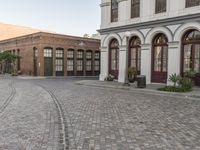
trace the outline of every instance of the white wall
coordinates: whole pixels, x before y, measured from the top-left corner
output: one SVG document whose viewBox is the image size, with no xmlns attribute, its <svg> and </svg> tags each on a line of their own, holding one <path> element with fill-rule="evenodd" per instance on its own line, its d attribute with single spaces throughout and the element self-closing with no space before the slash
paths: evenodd
<svg viewBox="0 0 200 150">
<path fill-rule="evenodd" d="M 197 6 L 189 8 L 185 8 L 185 0 L 167 0 L 167 12 L 162 13 L 158 14 L 155 14 L 155 0 L 141 0 L 140 13 L 140 17 L 131 19 L 130 14 L 130 6 L 131 0 L 124 0 L 119 2 L 119 21 L 117 22 L 113 22 L 113 24 L 110 20 L 111 16 L 110 15 L 111 11 L 110 6 L 111 8 L 111 0 L 102 0 L 101 9 L 102 9 L 101 28 L 101 29 L 106 28 L 131 24 L 138 23 L 146 22 L 155 20 L 160 19 L 175 17 L 180 16 L 184 16 L 184 15 L 200 13 L 200 6 Z"/>
</svg>

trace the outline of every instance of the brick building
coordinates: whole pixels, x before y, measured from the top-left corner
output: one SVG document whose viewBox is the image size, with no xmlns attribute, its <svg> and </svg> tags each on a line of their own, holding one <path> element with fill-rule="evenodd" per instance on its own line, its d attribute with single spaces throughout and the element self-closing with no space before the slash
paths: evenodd
<svg viewBox="0 0 200 150">
<path fill-rule="evenodd" d="M 96 39 L 84 38 L 78 37 L 45 32 L 40 32 L 35 31 L 35 33 L 33 33 L 16 37 L 14 36 L 10 38 L 6 39 L 0 39 L 0 51 L 9 51 L 16 54 L 20 55 L 22 58 L 17 62 L 18 70 L 20 70 L 22 74 L 38 76 L 90 76 L 99 75 L 100 69 L 100 54 L 99 50 L 100 44 L 100 40 Z"/>
</svg>

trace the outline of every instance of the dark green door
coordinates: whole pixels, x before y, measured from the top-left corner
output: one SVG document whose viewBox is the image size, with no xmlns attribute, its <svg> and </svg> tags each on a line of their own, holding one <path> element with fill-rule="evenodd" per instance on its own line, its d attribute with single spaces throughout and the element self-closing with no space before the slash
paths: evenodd
<svg viewBox="0 0 200 150">
<path fill-rule="evenodd" d="M 34 58 L 34 76 L 37 76 L 37 58 Z"/>
<path fill-rule="evenodd" d="M 53 65 L 52 57 L 45 57 L 44 60 L 44 76 L 50 76 L 54 75 L 52 74 L 53 70 L 53 66 L 52 63 Z"/>
</svg>

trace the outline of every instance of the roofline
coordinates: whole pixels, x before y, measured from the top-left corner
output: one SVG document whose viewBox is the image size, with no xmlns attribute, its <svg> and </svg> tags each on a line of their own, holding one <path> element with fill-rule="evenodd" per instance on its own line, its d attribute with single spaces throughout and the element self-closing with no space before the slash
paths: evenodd
<svg viewBox="0 0 200 150">
<path fill-rule="evenodd" d="M 89 41 L 93 41 L 100 42 L 100 39 L 88 38 L 81 37 L 77 36 L 68 35 L 56 33 L 54 33 L 39 31 L 41 32 L 37 32 L 29 34 L 24 35 L 11 38 L 8 39 L 0 40 L 0 43 L 11 41 L 25 38 L 31 36 L 35 36 L 39 35 L 37 36 L 42 36 L 46 34 L 46 35 L 57 36 L 62 36 L 64 38 L 71 38 L 80 40 Z"/>
</svg>

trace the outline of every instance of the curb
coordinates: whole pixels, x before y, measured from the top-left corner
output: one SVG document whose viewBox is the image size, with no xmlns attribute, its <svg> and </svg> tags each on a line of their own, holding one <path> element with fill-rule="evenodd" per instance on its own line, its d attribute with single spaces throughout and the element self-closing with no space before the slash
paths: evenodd
<svg viewBox="0 0 200 150">
<path fill-rule="evenodd" d="M 99 84 L 85 83 L 78 81 L 80 82 L 75 82 L 75 84 L 80 85 L 86 86 L 90 86 L 104 88 L 109 88 L 123 90 L 128 90 L 128 92 L 133 91 L 139 93 L 144 93 L 145 91 L 145 94 L 152 94 L 164 96 L 176 97 L 181 98 L 191 99 L 196 100 L 200 100 L 200 95 L 198 95 L 187 93 L 177 93 L 169 92 L 159 91 L 151 89 L 139 88 L 134 88 L 125 86 L 121 86 L 105 85 Z"/>
</svg>

